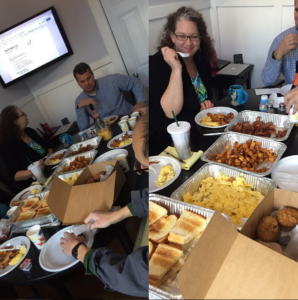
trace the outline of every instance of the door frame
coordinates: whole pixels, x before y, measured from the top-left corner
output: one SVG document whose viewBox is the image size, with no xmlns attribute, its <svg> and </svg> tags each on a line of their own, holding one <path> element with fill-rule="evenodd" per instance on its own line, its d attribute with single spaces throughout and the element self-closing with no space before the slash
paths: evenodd
<svg viewBox="0 0 298 300">
<path fill-rule="evenodd" d="M 116 73 L 119 73 L 124 75 L 128 75 L 128 74 L 123 61 L 117 45 L 105 14 L 100 0 L 87 0 L 90 7 L 91 11 L 93 15 L 99 31 L 101 35 L 106 48 L 113 65 Z"/>
</svg>

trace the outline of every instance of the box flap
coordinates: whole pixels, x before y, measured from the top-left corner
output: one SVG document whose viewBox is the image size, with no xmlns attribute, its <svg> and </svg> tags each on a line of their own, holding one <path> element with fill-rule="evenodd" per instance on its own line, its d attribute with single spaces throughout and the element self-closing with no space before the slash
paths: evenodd
<svg viewBox="0 0 298 300">
<path fill-rule="evenodd" d="M 50 208 L 50 209 L 54 214 L 60 221 L 63 221 L 67 209 L 68 203 L 68 201 L 72 188 L 69 184 L 60 179 L 56 176 L 55 175 L 52 183 L 51 188 L 47 202 Z"/>
<path fill-rule="evenodd" d="M 276 210 L 283 206 L 298 208 L 298 193 L 293 192 L 286 190 L 278 189 L 274 189 L 274 210 Z"/>
<path fill-rule="evenodd" d="M 209 223 L 202 236 L 192 251 L 182 269 L 178 275 L 179 287 L 184 299 L 203 299 L 206 295 L 219 271 L 234 242 L 237 237 L 238 233 L 234 227 L 217 211 L 216 211 Z"/>
</svg>

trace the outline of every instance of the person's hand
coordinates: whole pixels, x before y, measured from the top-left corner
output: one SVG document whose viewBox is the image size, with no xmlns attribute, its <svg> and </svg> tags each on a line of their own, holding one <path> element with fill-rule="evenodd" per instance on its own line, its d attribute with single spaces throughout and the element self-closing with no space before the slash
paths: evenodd
<svg viewBox="0 0 298 300">
<path fill-rule="evenodd" d="M 60 240 L 60 245 L 63 249 L 62 252 L 67 255 L 72 256 L 72 250 L 77 244 L 81 242 L 85 243 L 86 241 L 84 237 L 80 236 L 76 236 L 72 233 L 65 232 L 64 235 L 64 239 L 63 236 Z"/>
<path fill-rule="evenodd" d="M 39 162 L 41 169 L 44 170 L 45 168 L 45 163 L 43 159 L 40 159 Z"/>
<path fill-rule="evenodd" d="M 214 107 L 214 105 L 210 100 L 206 100 L 203 102 L 201 102 L 201 107 L 200 111 L 208 109 Z"/>
<path fill-rule="evenodd" d="M 142 116 L 148 113 L 149 111 L 149 107 L 141 107 L 143 108 L 139 108 L 133 111 L 135 112 L 135 111 L 140 113 L 140 116 Z"/>
<path fill-rule="evenodd" d="M 284 37 L 279 45 L 274 52 L 274 58 L 277 60 L 279 60 L 287 53 L 292 49 L 296 48 L 296 47 L 298 43 L 298 35 L 294 33 L 290 33 L 292 34 L 289 34 Z"/>
<path fill-rule="evenodd" d="M 164 47 L 160 49 L 163 55 L 163 57 L 166 62 L 171 68 L 173 70 L 182 70 L 182 66 L 179 60 L 178 55 L 175 50 L 168 47 Z"/>
<path fill-rule="evenodd" d="M 92 220 L 96 221 L 94 222 L 96 223 L 91 224 L 90 229 L 92 230 L 96 228 L 104 228 L 108 227 L 113 224 L 117 223 L 118 221 L 115 214 L 117 212 L 110 212 L 98 211 L 94 211 L 90 213 L 84 221 L 86 225 L 87 224 Z"/>
<path fill-rule="evenodd" d="M 143 101 L 141 102 L 136 104 L 133 109 L 133 112 L 135 112 L 144 107 L 145 105 L 145 101 Z"/>
<path fill-rule="evenodd" d="M 89 105 L 90 104 L 94 105 L 92 106 L 97 106 L 97 103 L 95 102 L 93 98 L 87 98 L 85 99 L 80 102 L 79 101 L 78 108 L 80 108 L 85 107 Z"/>
<path fill-rule="evenodd" d="M 296 105 L 295 106 L 293 113 L 293 114 L 297 114 L 296 113 L 298 109 L 298 88 L 294 88 L 294 89 L 290 91 L 286 94 L 284 98 L 284 102 L 286 107 L 286 111 L 288 114 L 292 105 Z"/>
</svg>

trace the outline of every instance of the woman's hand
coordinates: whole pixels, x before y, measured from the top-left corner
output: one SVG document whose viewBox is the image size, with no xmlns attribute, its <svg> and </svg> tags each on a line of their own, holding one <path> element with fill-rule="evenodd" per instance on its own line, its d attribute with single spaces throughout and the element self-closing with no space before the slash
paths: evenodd
<svg viewBox="0 0 298 300">
<path fill-rule="evenodd" d="M 173 70 L 182 70 L 182 66 L 179 60 L 178 55 L 175 50 L 172 49 L 168 47 L 163 47 L 161 50 L 163 57 L 166 62 L 171 68 Z"/>
<path fill-rule="evenodd" d="M 39 162 L 41 168 L 43 171 L 45 167 L 45 163 L 43 159 L 40 159 Z"/>
<path fill-rule="evenodd" d="M 210 100 L 206 100 L 203 102 L 201 102 L 201 107 L 200 111 L 208 109 L 214 107 L 214 105 Z"/>
</svg>

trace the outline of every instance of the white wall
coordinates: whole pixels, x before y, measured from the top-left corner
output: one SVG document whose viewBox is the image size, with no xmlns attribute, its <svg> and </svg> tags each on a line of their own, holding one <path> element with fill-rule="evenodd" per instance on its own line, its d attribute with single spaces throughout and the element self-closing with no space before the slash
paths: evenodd
<svg viewBox="0 0 298 300">
<path fill-rule="evenodd" d="M 274 38 L 280 33 L 286 29 L 295 25 L 294 20 L 294 0 L 232 0 L 188 1 L 168 0 L 149 0 L 149 34 L 150 32 L 149 45 L 150 55 L 154 54 L 156 50 L 157 39 L 165 20 L 166 15 L 183 5 L 189 5 L 200 10 L 208 27 L 208 32 L 213 39 L 218 58 L 233 61 L 233 55 L 241 53 L 243 56 L 244 63 L 253 64 L 254 68 L 252 74 L 252 87 L 262 87 L 261 73 L 265 63 L 270 46 Z"/>
</svg>

